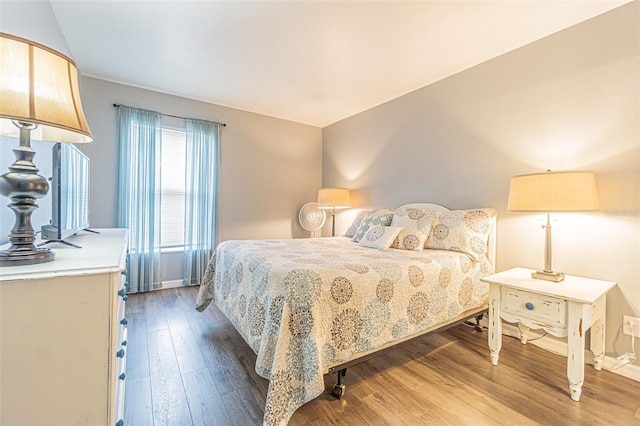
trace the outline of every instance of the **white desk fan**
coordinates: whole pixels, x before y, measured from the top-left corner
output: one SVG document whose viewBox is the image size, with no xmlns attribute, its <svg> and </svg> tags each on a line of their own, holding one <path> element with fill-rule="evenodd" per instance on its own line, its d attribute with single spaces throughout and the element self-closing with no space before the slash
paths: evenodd
<svg viewBox="0 0 640 426">
<path fill-rule="evenodd" d="M 314 237 L 320 236 L 318 232 L 322 227 L 326 220 L 326 215 L 325 210 L 319 209 L 317 203 L 313 202 L 303 205 L 299 212 L 299 223 L 304 229 L 310 232 L 310 236 L 316 238 Z"/>
</svg>

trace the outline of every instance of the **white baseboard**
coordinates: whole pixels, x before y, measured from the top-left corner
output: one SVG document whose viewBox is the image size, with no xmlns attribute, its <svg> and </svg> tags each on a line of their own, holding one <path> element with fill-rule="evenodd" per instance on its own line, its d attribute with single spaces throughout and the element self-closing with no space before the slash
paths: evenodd
<svg viewBox="0 0 640 426">
<path fill-rule="evenodd" d="M 538 339 L 536 338 L 542 335 L 541 330 L 530 330 L 529 337 L 527 344 L 532 344 L 551 352 L 566 357 L 567 355 L 567 345 L 565 341 L 544 337 Z M 631 379 L 636 381 L 640 381 L 640 366 L 629 364 L 616 368 L 618 364 L 617 359 L 609 356 L 604 355 L 602 367 L 604 369 Z M 503 334 L 511 337 L 520 338 L 519 329 L 514 325 L 503 323 Z M 589 350 L 585 350 L 585 363 L 593 365 L 593 358 L 592 354 Z"/>
<path fill-rule="evenodd" d="M 183 280 L 171 280 L 169 281 L 163 281 L 162 283 L 162 287 L 158 288 L 161 289 L 165 289 L 181 287 L 183 286 Z"/>
</svg>

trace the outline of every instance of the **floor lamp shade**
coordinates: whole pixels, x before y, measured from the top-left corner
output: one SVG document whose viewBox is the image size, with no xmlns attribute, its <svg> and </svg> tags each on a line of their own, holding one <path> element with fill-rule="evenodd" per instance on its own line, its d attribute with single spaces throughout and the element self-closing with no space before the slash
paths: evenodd
<svg viewBox="0 0 640 426">
<path fill-rule="evenodd" d="M 547 224 L 542 226 L 545 230 L 545 255 L 544 270 L 532 273 L 535 278 L 558 282 L 564 280 L 564 274 L 560 272 L 554 272 L 551 267 L 551 235 L 550 212 L 573 212 L 598 210 L 599 206 L 594 174 L 590 172 L 548 172 L 511 177 L 508 202 L 508 210 L 512 211 L 533 212 L 547 212 Z"/>
<path fill-rule="evenodd" d="M 36 152 L 30 147 L 31 139 L 54 142 L 86 143 L 93 140 L 82 110 L 78 87 L 77 69 L 75 63 L 63 54 L 32 41 L 5 33 L 0 33 L 0 127 L 0 135 L 20 138 L 19 146 L 13 149 L 16 160 L 0 178 L 0 194 L 12 199 L 9 205 L 15 215 L 15 223 L 9 236 L 10 248 L 0 251 L 0 267 L 41 263 L 54 260 L 54 254 L 51 250 L 35 246 L 35 232 L 31 223 L 31 215 L 38 206 L 36 200 L 45 196 L 49 187 L 46 179 L 38 174 L 38 170 L 33 161 Z"/>
<path fill-rule="evenodd" d="M 332 236 L 335 236 L 335 209 L 345 209 L 351 207 L 350 192 L 347 188 L 324 188 L 320 190 L 319 189 L 317 203 L 319 209 L 330 209 L 332 216 Z"/>
<path fill-rule="evenodd" d="M 347 208 L 351 207 L 350 193 L 348 189 L 344 188 L 325 188 L 318 191 L 318 199 L 317 203 L 319 208 L 334 208 L 338 209 Z"/>
</svg>

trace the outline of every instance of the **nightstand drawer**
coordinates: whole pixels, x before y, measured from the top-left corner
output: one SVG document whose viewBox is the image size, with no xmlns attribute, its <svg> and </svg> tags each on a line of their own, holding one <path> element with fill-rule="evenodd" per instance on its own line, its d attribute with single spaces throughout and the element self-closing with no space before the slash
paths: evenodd
<svg viewBox="0 0 640 426">
<path fill-rule="evenodd" d="M 542 325 L 566 328 L 566 320 L 567 304 L 566 300 L 549 296 L 518 290 L 507 288 L 502 288 L 502 297 L 501 310 L 511 314 L 519 318 L 527 319 L 538 322 Z"/>
</svg>

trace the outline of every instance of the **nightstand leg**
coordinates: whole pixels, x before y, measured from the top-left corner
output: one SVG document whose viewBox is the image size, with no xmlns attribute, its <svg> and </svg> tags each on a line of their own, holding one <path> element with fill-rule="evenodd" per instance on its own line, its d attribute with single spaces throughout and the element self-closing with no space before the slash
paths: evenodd
<svg viewBox="0 0 640 426">
<path fill-rule="evenodd" d="M 582 308 L 582 304 L 573 302 L 568 302 L 568 343 L 567 366 L 567 375 L 569 382 L 569 386 L 571 397 L 574 401 L 579 401 L 584 378 L 584 354 L 585 334 L 586 330 L 583 330 Z"/>
<path fill-rule="evenodd" d="M 605 315 L 606 295 L 604 295 L 598 299 L 594 305 L 595 309 L 595 314 L 598 319 L 593 324 L 591 328 L 590 341 L 590 347 L 593 357 L 594 368 L 599 371 L 602 367 L 602 362 L 604 354 L 605 330 Z"/>
<path fill-rule="evenodd" d="M 500 287 L 494 284 L 490 285 L 489 304 L 489 327 L 488 340 L 491 356 L 491 361 L 492 365 L 497 365 L 502 344 L 502 322 L 500 314 Z"/>
<path fill-rule="evenodd" d="M 522 344 L 526 344 L 527 343 L 528 335 L 530 328 L 526 326 L 521 323 L 518 323 L 518 326 L 520 334 L 520 339 Z"/>
</svg>

